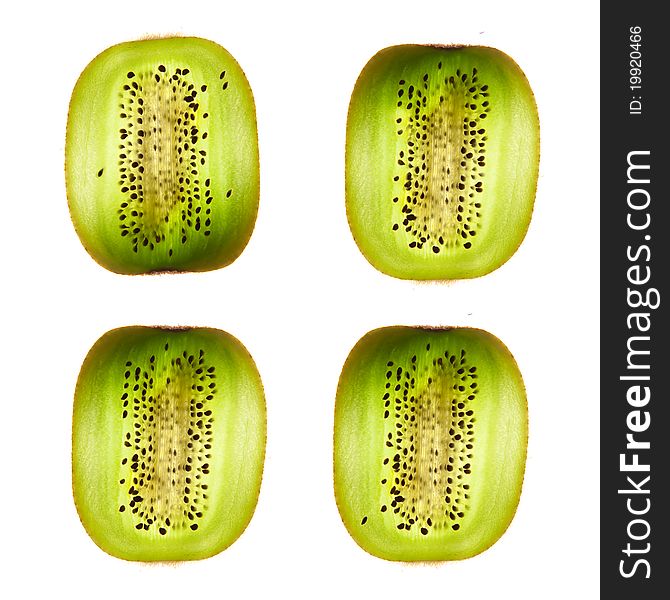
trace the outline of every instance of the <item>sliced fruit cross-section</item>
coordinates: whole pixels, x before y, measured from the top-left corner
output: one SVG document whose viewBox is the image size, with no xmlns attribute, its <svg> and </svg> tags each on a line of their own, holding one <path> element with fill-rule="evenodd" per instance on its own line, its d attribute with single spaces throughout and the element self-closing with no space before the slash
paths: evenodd
<svg viewBox="0 0 670 600">
<path fill-rule="evenodd" d="M 199 559 L 214 555 L 233 543 L 246 527 L 254 511 L 260 487 L 265 448 L 265 403 L 261 380 L 251 357 L 237 339 L 219 330 L 130 327 L 109 331 L 93 346 L 82 367 L 76 389 L 73 424 L 73 494 L 82 523 L 93 540 L 108 553 L 124 559 L 143 561 Z"/>
<path fill-rule="evenodd" d="M 355 541 L 370 553 L 386 559 L 403 561 L 464 559 L 485 550 L 505 532 L 517 508 L 524 474 L 527 442 L 527 407 L 524 386 L 515 361 L 504 345 L 492 335 L 476 329 L 438 329 L 390 327 L 371 331 L 357 343 L 347 360 L 340 377 L 335 412 L 334 465 L 335 494 L 342 519 Z"/>
</svg>

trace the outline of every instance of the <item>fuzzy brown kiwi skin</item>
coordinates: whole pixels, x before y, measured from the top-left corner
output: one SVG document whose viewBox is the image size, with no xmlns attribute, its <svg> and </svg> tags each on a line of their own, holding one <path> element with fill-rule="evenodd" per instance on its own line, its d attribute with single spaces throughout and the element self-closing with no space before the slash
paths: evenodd
<svg viewBox="0 0 670 600">
<path fill-rule="evenodd" d="M 392 562 L 403 562 L 410 561 L 416 564 L 441 564 L 445 561 L 462 560 L 479 555 L 497 542 L 509 528 L 519 508 L 521 492 L 525 478 L 526 458 L 529 437 L 528 406 L 526 400 L 526 388 L 517 369 L 515 376 L 519 378 L 516 384 L 517 390 L 524 398 L 523 409 L 521 417 L 526 426 L 522 435 L 517 436 L 524 451 L 524 458 L 518 484 L 518 495 L 511 511 L 507 509 L 508 520 L 503 528 L 499 528 L 496 536 L 466 555 L 435 558 L 400 558 L 391 551 L 386 553 L 365 542 L 361 537 L 361 530 L 368 518 L 367 514 L 362 522 L 350 516 L 344 518 L 348 511 L 346 496 L 338 485 L 338 427 L 342 427 L 338 420 L 339 399 L 335 406 L 335 424 L 333 440 L 334 464 L 333 473 L 335 501 L 343 524 L 357 545 L 371 556 Z M 356 354 L 369 336 L 373 336 L 386 330 L 410 330 L 437 334 L 457 330 L 492 338 L 501 344 L 497 351 L 516 367 L 516 362 L 510 351 L 496 338 L 484 330 L 470 327 L 435 326 L 418 325 L 414 326 L 405 326 L 385 327 L 371 331 L 361 338 L 348 357 L 339 380 L 336 393 L 338 400 L 348 385 L 345 381 L 344 377 L 349 365 L 354 363 L 359 358 Z M 365 490 L 361 488 L 360 493 L 366 494 Z M 359 392 L 364 395 L 362 388 Z"/>
</svg>

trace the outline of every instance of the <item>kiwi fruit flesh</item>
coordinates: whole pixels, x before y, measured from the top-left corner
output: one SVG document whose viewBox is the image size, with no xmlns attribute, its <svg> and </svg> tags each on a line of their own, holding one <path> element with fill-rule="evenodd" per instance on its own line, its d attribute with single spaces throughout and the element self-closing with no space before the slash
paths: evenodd
<svg viewBox="0 0 670 600">
<path fill-rule="evenodd" d="M 521 493 L 527 446 L 527 401 L 521 375 L 511 354 L 498 338 L 484 331 L 470 328 L 436 329 L 409 327 L 388 327 L 369 332 L 357 343 L 346 361 L 339 381 L 335 410 L 334 451 L 334 482 L 336 501 L 344 524 L 355 541 L 366 551 L 378 557 L 398 561 L 437 561 L 465 559 L 490 547 L 504 533 L 515 513 Z"/>
<path fill-rule="evenodd" d="M 202 328 L 182 329 L 127 327 L 110 331 L 97 341 L 83 363 L 76 387 L 73 416 L 73 494 L 79 516 L 88 534 L 101 549 L 116 557 L 136 561 L 181 561 L 207 558 L 230 546 L 245 529 L 255 510 L 261 482 L 266 441 L 266 408 L 261 380 L 252 358 L 238 340 L 223 331 Z"/>
<path fill-rule="evenodd" d="M 539 167 L 539 119 L 533 93 L 523 72 L 507 54 L 489 47 L 448 47 L 405 45 L 386 48 L 372 58 L 361 72 L 351 98 L 347 126 L 346 153 L 346 206 L 350 227 L 361 252 L 374 267 L 389 275 L 403 279 L 438 280 L 479 277 L 497 268 L 512 256 L 524 238 L 531 218 Z"/>
<path fill-rule="evenodd" d="M 72 221 L 84 247 L 99 264 L 114 272 L 126 274 L 172 271 L 204 271 L 223 267 L 236 259 L 246 246 L 255 224 L 259 197 L 259 165 L 257 131 L 254 100 L 245 75 L 233 57 L 221 46 L 200 38 L 165 38 L 123 43 L 107 49 L 88 65 L 75 85 L 70 104 L 66 138 L 66 187 Z"/>
</svg>

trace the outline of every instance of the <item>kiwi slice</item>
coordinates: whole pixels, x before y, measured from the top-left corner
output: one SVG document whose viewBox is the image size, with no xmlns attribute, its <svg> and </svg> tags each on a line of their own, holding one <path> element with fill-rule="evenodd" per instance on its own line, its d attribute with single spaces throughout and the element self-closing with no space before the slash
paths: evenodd
<svg viewBox="0 0 670 600">
<path fill-rule="evenodd" d="M 362 71 L 351 97 L 347 127 L 346 156 L 346 201 L 349 224 L 359 248 L 369 262 L 380 271 L 399 278 L 423 280 L 471 278 L 487 274 L 509 259 L 522 241 L 529 226 L 535 195 L 539 161 L 539 123 L 535 100 L 525 75 L 510 57 L 496 49 L 484 47 L 444 47 L 407 45 L 387 48 L 372 58 Z"/>
<path fill-rule="evenodd" d="M 128 274 L 168 271 L 205 271 L 222 267 L 235 260 L 247 244 L 255 222 L 259 196 L 259 164 L 255 107 L 248 81 L 234 58 L 218 44 L 199 38 L 166 38 L 124 43 L 111 47 L 94 59 L 84 70 L 73 91 L 68 118 L 66 142 L 66 186 L 72 221 L 85 248 L 98 263 L 114 272 Z"/>
<path fill-rule="evenodd" d="M 518 504 L 524 474 L 527 442 L 527 402 L 522 378 L 513 357 L 500 340 L 485 331 L 465 328 L 441 329 L 390 327 L 371 331 L 358 342 L 347 359 L 339 381 L 335 411 L 334 454 L 334 485 L 339 512 L 351 536 L 363 549 L 376 556 L 395 561 L 434 561 L 464 559 L 478 554 L 496 542 L 510 524 Z"/>
<path fill-rule="evenodd" d="M 134 561 L 180 561 L 206 558 L 221 551 L 234 542 L 249 523 L 257 503 L 263 467 L 266 433 L 266 410 L 261 380 L 251 357 L 239 341 L 223 331 L 202 328 L 182 329 L 127 327 L 107 332 L 91 349 L 84 362 L 77 382 L 73 420 L 73 490 L 76 507 L 86 531 L 99 547 L 113 556 Z"/>
</svg>

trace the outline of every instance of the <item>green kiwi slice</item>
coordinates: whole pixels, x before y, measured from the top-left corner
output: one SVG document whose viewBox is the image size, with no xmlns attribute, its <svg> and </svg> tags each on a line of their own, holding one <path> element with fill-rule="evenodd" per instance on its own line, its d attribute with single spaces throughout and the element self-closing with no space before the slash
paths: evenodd
<svg viewBox="0 0 670 600">
<path fill-rule="evenodd" d="M 354 540 L 366 551 L 384 559 L 400 561 L 435 561 L 463 559 L 476 555 L 494 544 L 509 526 L 519 502 L 525 466 L 527 442 L 527 401 L 521 375 L 510 352 L 496 337 L 484 331 L 470 328 L 436 329 L 409 327 L 388 327 L 369 332 L 357 343 L 346 361 L 339 382 L 335 410 L 334 449 L 334 483 L 336 499 L 343 522 Z"/>
<path fill-rule="evenodd" d="M 116 557 L 137 561 L 181 561 L 207 558 L 230 546 L 243 532 L 251 518 L 257 502 L 263 468 L 266 434 L 266 409 L 261 379 L 250 355 L 238 340 L 223 331 L 202 328 L 182 329 L 127 327 L 110 331 L 97 341 L 83 363 L 76 387 L 73 416 L 73 494 L 79 516 L 88 534 L 101 549 Z"/>
<path fill-rule="evenodd" d="M 499 267 L 513 255 L 527 232 L 534 202 L 539 164 L 539 120 L 533 93 L 523 72 L 508 55 L 489 47 L 444 47 L 407 45 L 386 48 L 371 59 L 360 74 L 351 98 L 347 126 L 346 155 L 346 205 L 350 227 L 361 252 L 374 267 L 389 275 L 404 279 L 437 280 L 479 277 Z"/>
<path fill-rule="evenodd" d="M 227 266 L 241 254 L 251 235 L 257 214 L 259 194 L 259 164 L 255 104 L 247 79 L 234 58 L 221 46 L 200 38 L 165 38 L 123 43 L 109 48 L 93 60 L 81 74 L 71 97 L 66 136 L 66 186 L 72 221 L 84 247 L 97 262 L 111 271 L 126 274 L 172 271 L 205 271 Z"/>
</svg>

